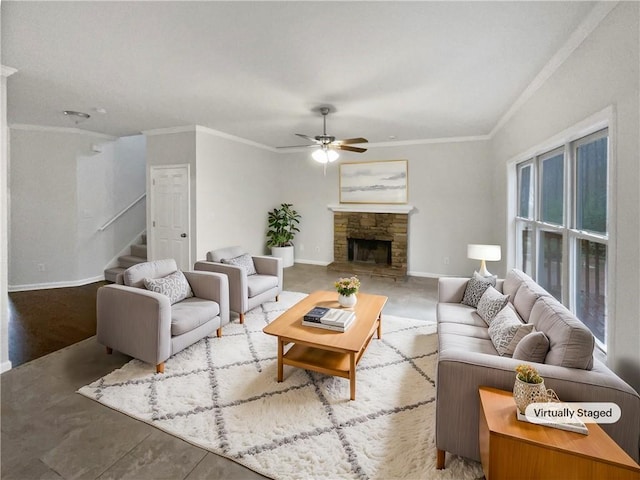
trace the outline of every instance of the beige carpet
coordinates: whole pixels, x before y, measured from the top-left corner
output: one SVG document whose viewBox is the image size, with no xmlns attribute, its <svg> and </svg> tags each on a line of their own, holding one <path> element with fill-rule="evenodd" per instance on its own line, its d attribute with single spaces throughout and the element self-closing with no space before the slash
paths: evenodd
<svg viewBox="0 0 640 480">
<path fill-rule="evenodd" d="M 270 302 L 247 313 L 244 326 L 236 323 L 225 326 L 223 338 L 206 338 L 166 361 L 165 374 L 156 375 L 153 367 L 135 360 L 97 381 L 80 389 L 79 393 L 212 452 L 225 456 L 266 476 L 281 479 L 319 478 L 402 479 L 474 479 L 483 475 L 479 464 L 448 456 L 447 470 L 435 470 L 435 373 L 437 340 L 435 323 L 383 315 L 383 340 L 373 339 L 357 368 L 357 401 L 349 401 L 349 381 L 285 366 L 283 383 L 276 382 L 276 339 L 263 333 L 262 328 L 306 294 L 284 291 L 279 302 Z"/>
</svg>

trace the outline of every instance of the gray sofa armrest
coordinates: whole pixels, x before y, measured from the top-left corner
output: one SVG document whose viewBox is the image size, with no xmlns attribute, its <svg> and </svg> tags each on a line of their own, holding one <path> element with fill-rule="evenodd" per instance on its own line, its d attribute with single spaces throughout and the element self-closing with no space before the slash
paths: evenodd
<svg viewBox="0 0 640 480">
<path fill-rule="evenodd" d="M 437 372 L 436 421 L 436 445 L 438 449 L 452 452 L 479 461 L 478 434 L 479 404 L 478 387 L 487 386 L 512 391 L 515 378 L 515 367 L 522 362 L 511 358 L 452 349 L 439 352 Z M 544 379 L 546 387 L 555 390 L 561 400 L 571 402 L 613 402 L 620 406 L 623 415 L 617 423 L 600 425 L 637 463 L 639 454 L 640 440 L 635 433 L 639 428 L 627 428 L 631 425 L 640 425 L 640 398 L 635 391 L 600 362 L 596 362 L 593 370 L 584 370 L 527 362 L 536 368 Z"/>
<path fill-rule="evenodd" d="M 244 313 L 247 309 L 248 287 L 246 271 L 242 267 L 214 262 L 206 261 L 197 261 L 194 266 L 194 270 L 211 272 L 224 274 L 228 277 L 229 293 L 229 309 L 235 312 Z"/>
<path fill-rule="evenodd" d="M 230 318 L 229 293 L 228 278 L 225 274 L 202 271 L 185 271 L 184 274 L 191 287 L 195 297 L 211 300 L 217 302 L 220 308 L 220 326 L 228 325 Z"/>
<path fill-rule="evenodd" d="M 461 303 L 469 278 L 449 277 L 440 277 L 438 281 L 438 302 L 443 303 Z"/>
<path fill-rule="evenodd" d="M 280 294 L 283 288 L 283 272 L 282 259 L 278 257 L 266 256 L 253 256 L 254 264 L 258 274 L 278 276 L 278 288 Z"/>
<path fill-rule="evenodd" d="M 119 285 L 107 285 L 97 290 L 97 341 L 106 346 L 154 365 L 164 362 L 171 354 L 171 306 L 168 296 L 138 288 Z"/>
</svg>

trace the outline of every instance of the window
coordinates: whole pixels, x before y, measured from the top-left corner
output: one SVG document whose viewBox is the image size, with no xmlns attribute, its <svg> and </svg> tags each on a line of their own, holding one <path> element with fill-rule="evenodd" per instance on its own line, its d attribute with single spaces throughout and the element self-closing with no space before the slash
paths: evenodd
<svg viewBox="0 0 640 480">
<path fill-rule="evenodd" d="M 516 249 L 517 266 L 532 277 L 551 294 L 566 305 L 591 329 L 601 348 L 605 349 L 607 314 L 606 301 L 607 293 L 609 146 L 607 128 L 546 152 L 517 164 Z"/>
</svg>

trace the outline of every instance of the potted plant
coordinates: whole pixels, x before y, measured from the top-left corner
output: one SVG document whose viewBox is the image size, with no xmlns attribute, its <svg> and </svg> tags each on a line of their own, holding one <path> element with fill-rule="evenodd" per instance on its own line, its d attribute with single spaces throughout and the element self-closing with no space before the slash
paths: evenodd
<svg viewBox="0 0 640 480">
<path fill-rule="evenodd" d="M 294 252 L 293 239 L 299 230 L 298 226 L 301 216 L 292 208 L 293 204 L 282 203 L 279 208 L 275 208 L 268 213 L 267 246 L 271 247 L 272 256 L 283 258 L 283 267 L 288 267 L 294 265 Z"/>
<path fill-rule="evenodd" d="M 357 303 L 357 299 L 356 295 L 359 290 L 361 283 L 357 276 L 353 276 L 348 278 L 341 278 L 334 283 L 335 288 L 339 295 L 338 300 L 339 304 L 344 307 L 353 307 Z"/>
<path fill-rule="evenodd" d="M 525 414 L 526 407 L 531 403 L 540 402 L 545 402 L 547 399 L 547 391 L 545 387 L 544 380 L 539 374 L 535 368 L 526 364 L 521 364 L 516 367 L 516 376 L 513 393 L 514 399 L 520 413 Z"/>
</svg>

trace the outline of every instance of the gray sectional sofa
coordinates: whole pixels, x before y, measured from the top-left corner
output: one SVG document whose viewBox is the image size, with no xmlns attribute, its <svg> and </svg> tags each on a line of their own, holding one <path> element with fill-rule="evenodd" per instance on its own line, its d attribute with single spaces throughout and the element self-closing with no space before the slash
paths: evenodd
<svg viewBox="0 0 640 480">
<path fill-rule="evenodd" d="M 497 280 L 495 289 L 509 296 L 509 302 L 523 321 L 534 325 L 536 330 L 544 332 L 549 342 L 549 348 L 543 362 L 538 363 L 499 355 L 488 333 L 488 327 L 475 308 L 462 303 L 469 278 L 440 278 L 437 311 L 439 351 L 437 370 L 436 427 L 436 444 L 439 468 L 444 468 L 445 452 L 480 461 L 478 440 L 479 402 L 478 387 L 487 386 L 512 391 L 515 379 L 515 366 L 526 362 L 537 368 L 547 387 L 555 390 L 561 400 L 569 402 L 614 402 L 620 406 L 623 415 L 617 423 L 600 426 L 638 463 L 640 446 L 640 397 L 637 392 L 597 359 L 593 357 L 594 340 L 588 328 L 562 305 L 524 273 L 514 269 L 502 280 Z"/>
</svg>

